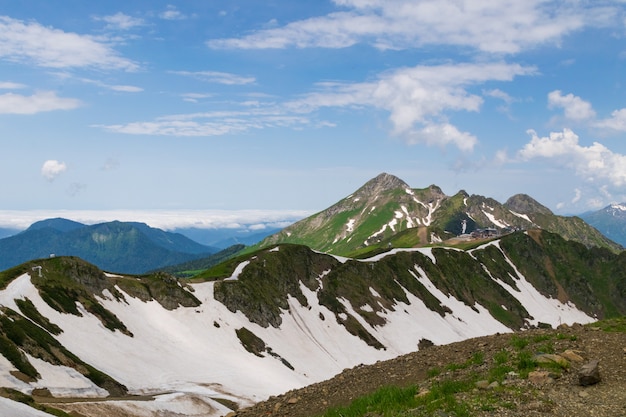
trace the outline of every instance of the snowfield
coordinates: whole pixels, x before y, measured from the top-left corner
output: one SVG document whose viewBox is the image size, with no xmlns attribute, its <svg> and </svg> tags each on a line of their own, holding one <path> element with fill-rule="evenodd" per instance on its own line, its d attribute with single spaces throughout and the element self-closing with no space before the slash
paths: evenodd
<svg viewBox="0 0 626 417">
<path fill-rule="evenodd" d="M 124 293 L 126 302 L 119 302 L 106 291 L 99 301 L 125 324 L 134 337 L 106 329 L 99 319 L 80 307 L 83 317 L 59 313 L 43 301 L 27 274 L 21 275 L 0 292 L 0 304 L 18 311 L 14 300 L 27 297 L 45 317 L 64 330 L 56 339 L 83 360 L 125 385 L 132 394 L 151 395 L 147 400 L 92 401 L 72 403 L 73 409 L 86 415 L 98 410 L 104 415 L 120 410 L 139 416 L 183 415 L 217 417 L 230 411 L 217 399 L 232 401 L 244 407 L 278 394 L 327 379 L 347 368 L 362 364 L 369 364 L 416 350 L 420 340 L 427 339 L 440 344 L 511 330 L 491 316 L 485 307 L 477 304 L 471 307 L 437 289 L 419 266 L 409 271 L 427 290 L 452 312 L 444 316 L 429 310 L 421 299 L 405 290 L 409 303 L 398 302 L 393 309 L 379 313 L 387 322 L 382 326 L 371 326 L 356 312 L 360 307 L 371 310 L 372 306 L 352 306 L 348 300 L 340 299 L 348 312 L 385 346 L 385 350 L 375 349 L 347 331 L 327 308 L 319 304 L 316 293 L 300 284 L 309 306 L 304 307 L 294 298 L 289 299 L 289 309 L 283 311 L 281 328 L 262 327 L 249 321 L 241 312 L 232 312 L 214 298 L 214 282 L 190 284 L 202 304 L 197 307 L 168 310 L 155 301 L 145 302 Z M 10 374 L 16 369 L 0 355 L 0 385 L 28 393 L 37 388 L 46 387 L 56 397 L 105 397 L 109 394 L 71 368 L 57 366 L 29 357 L 43 378 L 29 385 Z M 520 301 L 534 318 L 533 323 L 543 322 L 553 325 L 591 322 L 595 320 L 572 305 L 543 296 L 515 269 L 517 276 L 513 277 L 519 290 L 499 281 L 495 281 Z M 235 331 L 244 327 L 260 337 L 275 355 L 255 356 L 243 347 Z M 0 416 L 41 417 L 45 414 L 0 397 Z M 239 264 L 230 280 L 236 280 L 250 261 Z M 404 249 L 395 250 L 361 261 L 373 262 Z M 430 249 L 415 249 L 435 260 Z M 287 367 L 281 358 L 294 368 Z"/>
</svg>

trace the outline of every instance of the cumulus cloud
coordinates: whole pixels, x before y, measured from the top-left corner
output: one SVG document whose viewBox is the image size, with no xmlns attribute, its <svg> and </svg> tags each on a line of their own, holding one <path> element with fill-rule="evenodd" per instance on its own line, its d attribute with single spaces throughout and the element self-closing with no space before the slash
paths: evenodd
<svg viewBox="0 0 626 417">
<path fill-rule="evenodd" d="M 119 125 L 99 125 L 95 126 L 119 133 L 176 136 L 213 136 L 265 128 L 314 126 L 321 127 L 336 126 L 332 121 L 315 120 L 315 112 L 324 108 L 340 108 L 355 109 L 372 108 L 388 112 L 393 134 L 411 144 L 419 143 L 442 146 L 452 145 L 464 151 L 471 151 L 477 143 L 477 138 L 469 132 L 464 132 L 448 121 L 448 113 L 458 111 L 478 112 L 483 102 L 483 97 L 469 92 L 469 87 L 491 81 L 511 81 L 515 76 L 535 75 L 536 68 L 497 62 L 485 63 L 450 64 L 404 68 L 382 73 L 375 81 L 358 83 L 325 82 L 317 85 L 317 91 L 306 94 L 299 98 L 284 102 L 254 100 L 238 103 L 240 109 L 166 116 L 150 121 L 142 121 Z M 230 74 L 208 72 L 194 73 L 178 72 L 183 75 L 223 77 L 230 80 Z M 194 100 L 202 96 L 191 95 L 185 99 Z"/>
<path fill-rule="evenodd" d="M 603 129 L 607 129 L 622 132 L 626 132 L 626 108 L 616 110 L 611 113 L 611 117 L 605 119 L 599 120 L 595 122 L 595 126 Z"/>
<path fill-rule="evenodd" d="M 561 91 L 556 90 L 549 93 L 548 98 L 548 104 L 549 108 L 563 108 L 565 118 L 572 121 L 585 122 L 588 126 L 605 130 L 620 132 L 626 132 L 626 108 L 619 109 L 612 112 L 610 117 L 603 119 L 597 118 L 596 113 L 590 103 L 577 96 L 571 94 L 563 95 Z"/>
<path fill-rule="evenodd" d="M 596 141 L 590 146 L 580 146 L 578 136 L 572 131 L 566 128 L 561 132 L 552 132 L 546 137 L 539 137 L 536 132 L 532 130 L 528 131 L 532 139 L 518 153 L 518 157 L 522 160 L 527 161 L 540 158 L 550 160 L 559 165 L 573 170 L 580 177 L 587 181 L 600 183 L 607 182 L 616 187 L 626 186 L 626 155 L 615 153 Z"/>
<path fill-rule="evenodd" d="M 56 160 L 48 160 L 43 163 L 41 170 L 41 175 L 49 181 L 51 182 L 55 180 L 60 174 L 64 173 L 67 169 L 67 165 L 63 162 Z"/>
<path fill-rule="evenodd" d="M 430 145 L 446 146 L 451 144 L 463 151 L 472 151 L 478 141 L 477 138 L 469 133 L 460 131 L 454 126 L 448 123 L 443 123 L 439 124 L 426 124 L 423 128 L 416 131 L 411 131 L 407 136 L 407 142 L 410 144 L 424 143 Z"/>
<path fill-rule="evenodd" d="M 548 93 L 548 102 L 549 108 L 563 108 L 564 112 L 564 116 L 568 119 L 575 121 L 581 121 L 593 119 L 596 115 L 590 103 L 572 94 L 563 95 L 561 91 L 556 90 Z"/>
<path fill-rule="evenodd" d="M 44 91 L 38 92 L 30 96 L 26 96 L 12 93 L 0 94 L 0 114 L 35 114 L 41 112 L 60 110 L 70 110 L 78 107 L 82 104 L 78 99 L 58 97 L 54 91 Z"/>
<path fill-rule="evenodd" d="M 85 68 L 127 70 L 136 70 L 139 66 L 130 60 L 122 57 L 107 44 L 92 36 L 77 34 L 43 26 L 36 22 L 25 22 L 0 15 L 0 58 L 15 62 L 28 62 L 42 67 L 53 68 Z"/>
<path fill-rule="evenodd" d="M 359 107 L 368 106 L 388 111 L 390 120 L 393 126 L 393 133 L 406 139 L 409 144 L 420 143 L 445 145 L 453 144 L 462 150 L 472 150 L 478 139 L 466 132 L 462 132 L 445 120 L 446 113 L 453 111 L 479 111 L 483 101 L 481 97 L 468 92 L 467 87 L 489 81 L 510 81 L 516 76 L 536 74 L 536 68 L 504 63 L 466 63 L 404 68 L 382 74 L 377 81 L 351 84 L 329 83 L 321 85 L 323 91 L 309 94 L 301 99 L 288 103 L 288 106 L 298 111 L 306 112 L 325 107 Z"/>
<path fill-rule="evenodd" d="M 343 10 L 326 15 L 293 22 L 281 27 L 256 31 L 239 38 L 213 39 L 206 43 L 210 48 L 230 48 L 253 49 L 294 47 L 303 48 L 310 47 L 343 48 L 359 43 L 366 43 L 382 49 L 403 49 L 431 45 L 450 45 L 471 47 L 483 52 L 512 54 L 545 43 L 558 43 L 565 35 L 590 25 L 606 26 L 619 24 L 620 10 L 618 6 L 608 6 L 602 2 L 597 3 L 550 0 L 503 0 L 495 2 L 480 2 L 472 0 L 334 0 L 335 4 Z"/>
<path fill-rule="evenodd" d="M 255 77 L 250 77 L 242 76 L 230 73 L 214 71 L 200 71 L 196 72 L 182 71 L 172 71 L 172 73 L 180 75 L 193 77 L 202 81 L 227 85 L 241 85 L 252 84 L 256 82 Z"/>
</svg>

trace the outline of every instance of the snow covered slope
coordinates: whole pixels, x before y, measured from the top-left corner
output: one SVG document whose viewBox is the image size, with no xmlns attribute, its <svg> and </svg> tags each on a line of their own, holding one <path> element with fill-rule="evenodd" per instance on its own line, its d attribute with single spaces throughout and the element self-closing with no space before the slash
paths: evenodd
<svg viewBox="0 0 626 417">
<path fill-rule="evenodd" d="M 94 400 L 54 405 L 86 415 L 109 415 L 120 410 L 140 416 L 172 414 L 215 416 L 227 414 L 229 402 L 247 406 L 271 396 L 326 379 L 349 367 L 371 363 L 414 351 L 424 339 L 440 344 L 544 323 L 555 327 L 563 323 L 592 322 L 596 313 L 589 305 L 575 304 L 581 298 L 563 282 L 556 293 L 544 285 L 512 248 L 523 246 L 523 252 L 542 249 L 543 233 L 539 237 L 521 233 L 514 239 L 500 240 L 468 252 L 441 248 L 395 250 L 369 259 L 353 260 L 316 253 L 305 247 L 285 244 L 233 263 L 230 274 L 217 280 L 174 286 L 198 299 L 195 305 L 172 307 L 151 290 L 152 297 L 138 296 L 131 284 L 139 285 L 139 278 L 105 275 L 94 297 L 97 303 L 121 322 L 126 330 L 110 329 L 102 310 L 94 309 L 86 295 L 76 301 L 79 315 L 62 312 L 50 299 L 46 280 L 56 280 L 50 259 L 23 268 L 0 293 L 3 317 L 17 317 L 16 312 L 26 315 L 23 300 L 32 303 L 30 320 L 42 327 L 42 316 L 62 330 L 53 337 L 68 351 L 127 388 L 129 394 L 150 395 L 151 400 L 128 398 L 105 402 L 97 400 L 109 395 L 108 386 L 27 346 L 14 342 L 39 375 L 31 381 L 19 377 L 15 363 L 0 355 L 0 385 L 27 393 L 37 388 L 47 388 L 54 397 L 89 397 Z M 549 263 L 553 254 L 546 250 L 537 254 Z M 0 411 L 14 406 L 2 400 Z M 3 326 L 3 338 L 11 339 Z M 82 274 L 78 280 L 88 282 Z"/>
</svg>

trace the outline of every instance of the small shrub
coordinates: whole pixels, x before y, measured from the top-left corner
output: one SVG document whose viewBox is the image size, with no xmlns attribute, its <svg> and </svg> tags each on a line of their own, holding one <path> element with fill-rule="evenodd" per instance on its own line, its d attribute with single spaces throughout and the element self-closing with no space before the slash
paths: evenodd
<svg viewBox="0 0 626 417">
<path fill-rule="evenodd" d="M 437 367 L 433 368 L 428 369 L 427 374 L 428 378 L 433 378 L 441 374 L 441 369 Z"/>
<path fill-rule="evenodd" d="M 509 353 L 505 350 L 501 350 L 495 354 L 493 359 L 495 364 L 498 365 L 502 365 L 508 362 L 509 360 Z"/>
<path fill-rule="evenodd" d="M 537 367 L 537 362 L 533 359 L 533 355 L 527 351 L 522 351 L 518 354 L 516 363 L 517 369 L 523 378 L 527 378 L 529 372 L 533 370 Z"/>
<path fill-rule="evenodd" d="M 484 363 L 484 352 L 480 352 L 480 351 L 474 353 L 471 359 L 471 363 L 475 365 L 480 365 Z"/>
<path fill-rule="evenodd" d="M 514 334 L 511 338 L 510 343 L 514 348 L 521 351 L 523 349 L 528 346 L 529 342 L 526 338 Z"/>
</svg>

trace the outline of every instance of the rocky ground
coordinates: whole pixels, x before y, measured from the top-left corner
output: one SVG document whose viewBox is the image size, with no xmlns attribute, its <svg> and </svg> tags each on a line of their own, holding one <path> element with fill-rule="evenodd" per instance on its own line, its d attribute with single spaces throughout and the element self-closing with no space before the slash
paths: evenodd
<svg viewBox="0 0 626 417">
<path fill-rule="evenodd" d="M 392 360 L 346 370 L 332 379 L 271 398 L 250 408 L 240 410 L 231 414 L 241 417 L 271 416 L 278 417 L 313 417 L 322 415 L 329 407 L 344 406 L 356 398 L 372 392 L 385 385 L 416 386 L 418 392 L 427 392 L 433 384 L 447 379 L 472 380 L 473 388 L 457 394 L 457 400 L 470 408 L 472 417 L 499 416 L 512 417 L 557 416 L 580 417 L 598 416 L 607 417 L 626 417 L 626 332 L 606 332 L 597 327 L 575 325 L 554 330 L 536 329 L 514 335 L 504 334 L 472 339 L 444 346 L 432 346 Z M 575 354 L 569 358 L 563 370 L 557 366 L 536 368 L 528 377 L 521 372 L 508 373 L 501 383 L 490 385 L 489 374 L 503 355 L 514 358 L 522 351 L 535 353 L 548 351 L 557 355 L 569 350 Z M 599 360 L 601 382 L 588 386 L 579 385 L 579 370 L 591 360 Z M 406 412 L 406 416 L 455 416 L 445 410 L 430 412 L 416 409 Z M 377 413 L 369 413 L 366 417 L 379 417 Z"/>
</svg>

